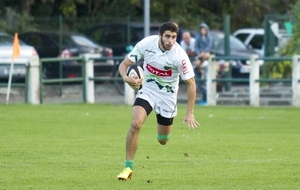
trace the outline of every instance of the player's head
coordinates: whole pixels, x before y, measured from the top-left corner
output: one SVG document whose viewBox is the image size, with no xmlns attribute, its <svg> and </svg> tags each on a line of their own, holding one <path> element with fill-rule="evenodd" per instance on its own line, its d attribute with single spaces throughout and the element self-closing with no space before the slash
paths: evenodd
<svg viewBox="0 0 300 190">
<path fill-rule="evenodd" d="M 159 34 L 162 35 L 163 35 L 164 32 L 168 30 L 172 32 L 176 32 L 177 36 L 179 32 L 178 25 L 176 23 L 172 22 L 167 22 L 163 24 L 162 24 L 159 29 Z"/>
<path fill-rule="evenodd" d="M 178 28 L 176 24 L 172 22 L 168 22 L 166 23 L 165 23 L 160 26 L 159 33 L 160 38 L 159 45 L 163 50 L 170 50 L 175 43 L 178 35 Z"/>
</svg>

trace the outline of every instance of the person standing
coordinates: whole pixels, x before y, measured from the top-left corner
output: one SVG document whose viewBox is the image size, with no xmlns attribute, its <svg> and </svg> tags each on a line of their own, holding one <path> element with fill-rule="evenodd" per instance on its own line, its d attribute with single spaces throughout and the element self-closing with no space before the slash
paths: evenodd
<svg viewBox="0 0 300 190">
<path fill-rule="evenodd" d="M 196 40 L 195 38 L 191 36 L 190 32 L 186 31 L 182 33 L 182 39 L 180 43 L 181 46 L 186 52 L 189 57 L 194 57 L 196 55 L 195 52 L 195 44 Z"/>
<path fill-rule="evenodd" d="M 194 62 L 195 66 L 195 74 L 198 79 L 204 79 L 206 74 L 206 66 L 207 61 L 210 56 L 210 53 L 212 45 L 212 40 L 209 34 L 209 29 L 207 24 L 206 23 L 202 23 L 199 27 L 199 33 L 197 37 L 196 38 L 195 47 L 196 57 L 196 61 Z M 201 92 L 202 96 L 202 100 L 198 103 L 201 105 L 206 105 L 207 97 L 207 91 L 205 82 L 199 81 L 197 81 L 197 90 Z"/>
<path fill-rule="evenodd" d="M 170 137 L 174 118 L 177 114 L 177 96 L 179 85 L 179 76 L 186 83 L 188 100 L 186 113 L 181 124 L 187 123 L 188 129 L 196 129 L 199 125 L 194 116 L 194 106 L 196 94 L 196 88 L 193 68 L 188 56 L 182 48 L 176 41 L 178 34 L 178 27 L 172 22 L 166 22 L 160 26 L 159 34 L 147 37 L 137 43 L 131 52 L 124 59 L 119 66 L 119 72 L 125 82 L 133 86 L 139 86 L 143 83 L 142 79 L 127 76 L 126 72 L 129 66 L 137 62 L 144 57 L 143 70 L 144 68 L 144 82 L 143 86 L 137 93 L 132 112 L 132 118 L 129 130 L 127 134 L 126 141 L 125 167 L 122 172 L 117 175 L 118 180 L 124 180 L 131 179 L 133 171 L 134 159 L 138 146 L 139 133 L 145 121 L 150 113 L 154 110 L 157 120 L 157 140 L 162 145 L 166 145 Z"/>
</svg>

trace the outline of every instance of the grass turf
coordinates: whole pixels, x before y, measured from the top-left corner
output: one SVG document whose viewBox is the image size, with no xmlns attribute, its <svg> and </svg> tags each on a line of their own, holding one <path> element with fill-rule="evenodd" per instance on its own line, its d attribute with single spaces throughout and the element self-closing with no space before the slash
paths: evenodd
<svg viewBox="0 0 300 190">
<path fill-rule="evenodd" d="M 175 119 L 170 141 L 167 145 L 161 146 L 156 140 L 156 118 L 152 112 L 141 131 L 139 148 L 136 155 L 133 178 L 129 181 L 117 181 L 116 176 L 123 168 L 125 149 L 125 139 L 131 118 L 131 106 L 126 106 L 95 104 L 68 104 L 64 105 L 0 105 L 0 189 L 115 189 L 173 189 L 267 189 L 298 189 L 300 185 L 300 167 L 299 163 L 300 151 L 299 147 L 300 139 L 299 108 L 263 108 L 241 107 L 195 107 L 195 116 L 201 124 L 201 128 L 194 130 L 188 130 L 186 126 L 181 124 L 185 111 L 185 106 L 180 105 L 178 109 L 178 115 Z"/>
</svg>

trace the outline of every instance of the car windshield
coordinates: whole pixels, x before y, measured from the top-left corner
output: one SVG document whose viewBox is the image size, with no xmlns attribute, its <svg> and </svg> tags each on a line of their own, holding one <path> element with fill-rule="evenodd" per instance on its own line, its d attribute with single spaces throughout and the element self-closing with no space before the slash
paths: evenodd
<svg viewBox="0 0 300 190">
<path fill-rule="evenodd" d="M 245 50 L 247 49 L 245 45 L 239 40 L 236 38 L 232 36 L 230 36 L 230 47 L 233 49 L 240 49 Z"/>
<path fill-rule="evenodd" d="M 73 39 L 75 43 L 81 46 L 95 47 L 95 48 L 99 46 L 96 44 L 96 43 L 89 39 L 83 36 L 77 35 L 72 35 L 72 39 Z"/>
<path fill-rule="evenodd" d="M 14 37 L 9 35 L 0 34 L 0 46 L 9 46 L 13 45 Z M 19 40 L 20 45 L 25 45 L 25 43 Z"/>
<path fill-rule="evenodd" d="M 213 47 L 215 48 L 219 48 L 224 47 L 224 34 L 222 33 L 216 33 L 212 35 L 213 39 Z M 247 48 L 242 42 L 233 36 L 231 34 L 230 39 L 230 49 L 233 49 L 246 50 Z"/>
<path fill-rule="evenodd" d="M 96 43 L 89 39 L 84 36 L 80 35 L 63 35 L 62 41 L 62 45 L 67 46 L 69 46 L 75 43 L 76 44 L 80 46 L 93 47 L 100 47 Z M 59 35 L 57 34 L 50 34 L 51 38 L 55 41 L 54 42 L 58 44 L 59 42 Z"/>
</svg>

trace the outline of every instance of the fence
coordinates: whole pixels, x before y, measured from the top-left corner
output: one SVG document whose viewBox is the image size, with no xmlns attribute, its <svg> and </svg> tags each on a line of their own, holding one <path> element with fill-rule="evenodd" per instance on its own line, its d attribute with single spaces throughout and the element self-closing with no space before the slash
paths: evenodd
<svg viewBox="0 0 300 190">
<path fill-rule="evenodd" d="M 22 71 L 23 69 L 26 70 L 24 74 L 26 74 L 25 76 L 25 83 L 11 83 L 11 87 L 23 87 L 27 88 L 28 80 L 28 75 L 26 73 L 28 72 L 28 66 L 29 62 L 21 63 L 17 63 L 19 62 L 15 63 L 14 62 L 14 67 L 16 70 L 16 66 L 21 67 Z M 11 67 L 11 61 L 10 63 L 5 61 L 3 63 L 1 60 L 1 66 L 4 67 L 4 68 L 0 70 L 4 73 L 2 74 L 7 74 L 7 77 L 9 77 L 9 75 Z M 9 84 L 8 80 L 7 83 L 0 83 L 0 87 L 7 87 L 7 91 L 8 91 L 8 82 Z M 25 102 L 28 102 L 28 93 L 26 90 L 25 97 Z M 6 96 L 6 102 L 8 98 L 9 100 L 9 95 L 8 97 Z M 8 92 L 6 92 L 6 95 L 7 95 Z M 13 75 L 11 76 L 14 76 L 14 72 Z M 22 74 L 24 73 L 22 72 L 21 72 Z"/>
<path fill-rule="evenodd" d="M 20 63 L 17 62 L 13 64 L 20 66 L 24 66 L 26 69 L 25 84 L 19 83 L 13 83 L 12 82 L 11 87 L 24 87 L 24 85 L 26 90 L 25 93 L 25 101 L 26 103 L 35 104 L 40 104 L 38 96 L 39 92 L 38 86 L 39 88 L 39 60 L 37 56 L 33 56 L 28 62 L 24 62 Z M 0 83 L 1 88 L 2 87 L 7 86 L 7 83 Z M 8 63 L 1 63 L 1 67 L 2 66 L 8 65 Z M 10 62 L 9 65 L 11 64 Z"/>
<path fill-rule="evenodd" d="M 44 84 L 59 83 L 60 83 L 60 95 L 62 95 L 62 83 L 80 82 L 82 83 L 83 101 L 84 102 L 86 102 L 86 92 L 86 84 L 87 84 L 85 80 L 86 79 L 87 71 L 85 67 L 87 63 L 86 62 L 83 57 L 74 57 L 72 58 L 63 59 L 59 58 L 46 58 L 40 59 L 40 65 L 39 69 L 40 75 L 39 79 L 40 83 L 39 92 L 40 103 L 43 103 L 43 88 Z M 43 69 L 43 64 L 46 62 L 53 63 L 58 61 L 81 61 L 81 67 L 82 75 L 81 77 L 71 78 L 62 78 L 62 63 L 60 62 L 59 69 L 59 78 L 53 79 L 44 79 L 42 74 L 43 72 L 42 67 Z"/>
<path fill-rule="evenodd" d="M 258 58 L 258 57 L 254 55 L 250 57 L 250 76 L 248 80 L 249 81 L 250 103 L 251 106 L 259 106 L 259 100 L 260 82 L 283 82 L 292 83 L 293 99 L 293 106 L 300 107 L 300 56 L 296 55 L 292 57 L 273 58 L 269 57 Z M 95 59 L 91 58 L 88 53 L 82 57 L 74 58 L 69 58 L 75 60 L 82 61 L 82 77 L 80 77 L 69 79 L 62 78 L 54 79 L 43 79 L 42 74 L 41 65 L 45 62 L 64 61 L 69 59 L 56 59 L 58 58 L 35 60 L 31 60 L 27 73 L 28 77 L 26 88 L 27 95 L 26 102 L 33 104 L 38 104 L 43 103 L 43 84 L 59 83 L 78 82 L 82 82 L 83 102 L 90 103 L 95 103 L 94 81 L 122 81 L 122 79 L 116 75 L 112 78 L 106 77 L 94 77 L 94 73 L 93 68 Z M 228 60 L 241 59 L 237 57 L 219 57 L 211 56 L 209 60 L 208 69 L 206 77 L 207 93 L 207 104 L 211 106 L 216 106 L 216 82 L 223 82 L 246 81 L 245 79 L 223 78 L 216 78 L 217 66 L 217 60 Z M 292 62 L 292 79 L 268 79 L 260 78 L 260 66 L 258 62 L 259 60 L 270 61 L 287 60 Z M 127 85 L 125 85 L 125 91 L 124 102 L 127 104 L 131 104 L 134 99 L 134 91 Z M 118 61 L 120 58 L 116 58 Z"/>
<path fill-rule="evenodd" d="M 260 98 L 259 94 L 260 88 L 260 82 L 288 82 L 292 83 L 293 99 L 293 106 L 300 107 L 300 64 L 299 62 L 300 56 L 296 55 L 292 57 L 283 57 L 279 58 L 271 57 L 265 57 L 259 58 L 255 55 L 250 57 L 250 74 L 249 78 L 250 106 L 259 106 Z M 260 78 L 260 66 L 258 63 L 259 60 L 270 61 L 279 61 L 277 60 L 286 61 L 284 60 L 292 61 L 292 79 L 268 79 Z M 217 79 L 215 78 L 216 74 L 217 60 L 228 60 L 239 59 L 241 58 L 227 57 L 217 57 L 211 56 L 209 60 L 207 78 L 206 82 L 207 88 L 207 103 L 212 106 L 216 105 L 216 81 L 224 82 L 229 81 L 229 82 L 243 80 L 241 79 L 237 79 L 227 78 Z"/>
</svg>

